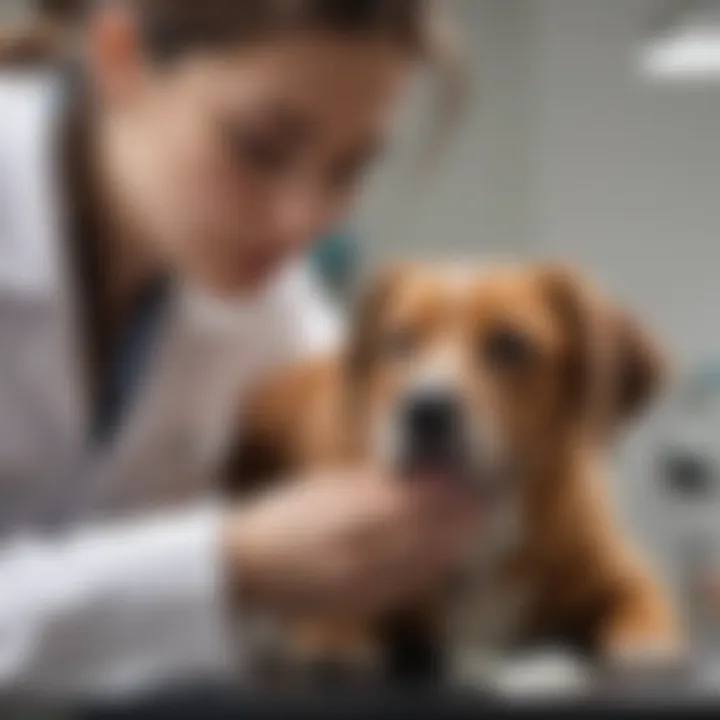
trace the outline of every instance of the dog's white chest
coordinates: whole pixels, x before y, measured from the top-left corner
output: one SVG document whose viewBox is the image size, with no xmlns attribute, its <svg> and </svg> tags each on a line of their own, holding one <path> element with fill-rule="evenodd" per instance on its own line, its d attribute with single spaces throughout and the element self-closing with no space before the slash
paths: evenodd
<svg viewBox="0 0 720 720">
<path fill-rule="evenodd" d="M 453 609 L 450 626 L 450 640 L 454 647 L 462 647 L 479 652 L 501 652 L 511 645 L 524 624 L 530 607 L 531 595 L 528 588 L 519 583 L 502 583 L 486 579 L 478 579 L 464 588 Z"/>
</svg>

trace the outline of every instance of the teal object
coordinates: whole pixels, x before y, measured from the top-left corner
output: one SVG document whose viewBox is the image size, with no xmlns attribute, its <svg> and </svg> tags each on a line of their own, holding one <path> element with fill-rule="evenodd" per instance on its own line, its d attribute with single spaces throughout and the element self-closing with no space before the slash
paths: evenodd
<svg viewBox="0 0 720 720">
<path fill-rule="evenodd" d="M 353 282 L 358 262 L 358 243 L 354 234 L 346 230 L 333 233 L 325 238 L 314 250 L 311 260 L 317 272 L 333 293 L 344 296 Z"/>
</svg>

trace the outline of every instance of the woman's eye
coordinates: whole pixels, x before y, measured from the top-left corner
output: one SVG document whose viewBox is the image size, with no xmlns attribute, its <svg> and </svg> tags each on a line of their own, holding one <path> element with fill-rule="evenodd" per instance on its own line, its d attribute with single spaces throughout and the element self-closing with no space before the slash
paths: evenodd
<svg viewBox="0 0 720 720">
<path fill-rule="evenodd" d="M 415 348 L 416 344 L 416 338 L 413 332 L 406 330 L 396 330 L 388 333 L 382 338 L 381 345 L 381 354 L 385 357 L 396 359 L 403 359 L 411 355 Z"/>
<path fill-rule="evenodd" d="M 289 153 L 279 144 L 267 139 L 252 137 L 248 137 L 242 143 L 240 147 L 241 159 L 247 163 L 258 169 L 275 172 L 284 169 L 289 163 L 291 158 Z"/>
<path fill-rule="evenodd" d="M 235 162 L 265 172 L 279 172 L 286 168 L 292 160 L 292 155 L 285 143 L 275 138 L 266 137 L 259 133 L 237 131 L 226 134 L 226 143 Z"/>
<path fill-rule="evenodd" d="M 532 360 L 534 356 L 534 348 L 531 341 L 522 333 L 513 329 L 501 329 L 493 332 L 484 338 L 481 344 L 480 354 L 483 362 L 495 370 L 516 370 L 525 368 Z"/>
</svg>

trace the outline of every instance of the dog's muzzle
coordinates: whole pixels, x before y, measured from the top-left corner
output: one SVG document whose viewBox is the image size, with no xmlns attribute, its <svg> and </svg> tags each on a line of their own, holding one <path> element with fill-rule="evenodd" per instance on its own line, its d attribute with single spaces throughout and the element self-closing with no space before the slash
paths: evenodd
<svg viewBox="0 0 720 720">
<path fill-rule="evenodd" d="M 426 391 L 419 393 L 412 393 L 405 400 L 400 411 L 400 434 L 401 440 L 400 459 L 402 471 L 409 476 L 446 476 L 450 479 L 465 474 L 470 460 L 463 406 L 459 398 L 448 392 L 440 391 Z"/>
<path fill-rule="evenodd" d="M 490 497 L 507 489 L 510 471 L 497 455 L 488 449 L 482 429 L 473 424 L 467 405 L 459 395 L 451 390 L 434 389 L 410 392 L 401 404 L 398 418 L 398 457 L 401 475 L 406 478 L 417 481 L 447 482 L 467 486 Z"/>
</svg>

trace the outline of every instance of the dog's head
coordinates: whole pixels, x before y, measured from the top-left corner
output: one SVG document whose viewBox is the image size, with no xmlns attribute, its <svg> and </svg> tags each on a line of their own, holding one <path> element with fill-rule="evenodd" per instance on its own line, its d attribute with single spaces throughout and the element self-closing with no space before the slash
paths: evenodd
<svg viewBox="0 0 720 720">
<path fill-rule="evenodd" d="M 380 275 L 361 299 L 346 362 L 354 399 L 353 410 L 366 451 L 405 477 L 467 483 L 494 498 L 570 445 L 581 442 L 601 447 L 620 426 L 644 408 L 659 388 L 664 366 L 654 344 L 633 319 L 575 273 L 560 267 L 499 268 L 480 271 L 445 272 L 432 267 L 394 266 Z"/>
</svg>

